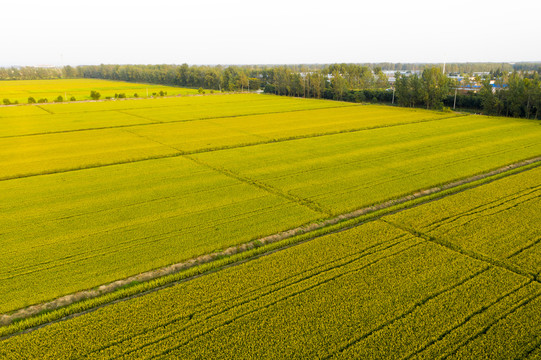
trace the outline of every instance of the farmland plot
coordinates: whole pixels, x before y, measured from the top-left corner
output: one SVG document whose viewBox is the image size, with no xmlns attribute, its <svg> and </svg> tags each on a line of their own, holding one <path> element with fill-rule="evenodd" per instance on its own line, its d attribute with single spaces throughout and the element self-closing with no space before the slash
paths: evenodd
<svg viewBox="0 0 541 360">
<path fill-rule="evenodd" d="M 501 166 L 541 154 L 541 128 L 536 121 L 512 121 L 508 119 L 477 116 L 467 116 L 432 122 L 426 122 L 311 138 L 192 155 L 199 161 L 266 184 L 287 193 L 303 198 L 318 204 L 327 211 L 334 214 L 342 213 L 457 179 L 488 171 Z"/>
<path fill-rule="evenodd" d="M 390 217 L 392 221 L 421 233 L 455 244 L 465 250 L 480 254 L 501 261 L 536 277 L 541 273 L 541 212 L 541 167 L 519 174 L 418 207 L 410 209 Z"/>
<path fill-rule="evenodd" d="M 450 115 L 435 112 L 403 111 L 392 109 L 387 111 L 376 108 L 357 106 L 339 108 L 288 112 L 266 115 L 257 115 L 155 124 L 130 124 L 129 114 L 117 113 L 92 113 L 101 116 L 92 121 L 109 121 L 120 126 L 91 130 L 61 132 L 37 135 L 0 138 L 0 178 L 11 178 L 111 164 L 168 156 L 189 152 L 207 151 L 219 148 L 235 147 L 284 140 L 299 137 L 323 136 L 325 131 L 336 132 L 355 131 L 366 128 L 399 125 L 406 123 L 432 121 L 444 119 Z M 21 120 L 19 126 L 35 122 L 35 118 Z M 63 114 L 51 116 L 57 120 L 71 116 Z M 73 122 L 78 122 L 78 114 L 74 114 Z"/>
<path fill-rule="evenodd" d="M 231 116 L 250 115 L 323 108 L 334 108 L 348 106 L 355 106 L 355 104 L 321 100 L 294 99 L 271 96 L 248 94 L 201 96 L 175 98 L 107 101 L 94 103 L 78 103 L 31 106 L 18 106 L 0 107 L 0 137 L 60 132 L 153 123 L 176 122 Z"/>
<path fill-rule="evenodd" d="M 102 98 L 113 97 L 119 93 L 124 93 L 128 97 L 132 97 L 136 92 L 139 96 L 146 97 L 148 91 L 150 96 L 161 91 L 167 92 L 168 95 L 177 95 L 198 94 L 197 89 L 184 88 L 167 86 L 134 83 L 118 81 L 112 81 L 97 79 L 56 79 L 52 80 L 18 80 L 0 81 L 0 99 L 8 98 L 11 102 L 18 101 L 21 103 L 27 103 L 29 97 L 33 97 L 36 101 L 41 98 L 46 98 L 51 102 L 61 95 L 66 101 L 75 96 L 76 100 L 90 100 L 90 91 L 93 90 L 100 92 Z"/>
<path fill-rule="evenodd" d="M 3 250 L 0 254 L 0 292 L 2 296 L 0 312 L 4 312 L 163 266 L 262 236 L 285 230 L 322 217 L 320 213 L 283 197 L 208 169 L 183 158 L 164 159 L 20 179 L 1 181 L 0 224 Z"/>
</svg>

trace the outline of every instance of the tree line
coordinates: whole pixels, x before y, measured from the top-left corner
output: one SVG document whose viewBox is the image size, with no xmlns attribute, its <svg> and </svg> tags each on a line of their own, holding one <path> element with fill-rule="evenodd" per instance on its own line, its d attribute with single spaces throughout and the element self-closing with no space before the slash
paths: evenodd
<svg viewBox="0 0 541 360">
<path fill-rule="evenodd" d="M 382 63 L 378 64 L 284 65 L 262 66 L 255 65 L 233 66 L 146 65 L 95 65 L 55 68 L 22 67 L 18 68 L 0 68 L 0 80 L 75 78 L 93 78 L 209 89 L 221 91 L 240 91 L 264 89 L 266 93 L 291 96 L 330 99 L 357 102 L 374 102 L 393 103 L 402 106 L 436 109 L 455 106 L 494 115 L 536 118 L 541 118 L 540 63 L 520 63 L 514 64 L 476 63 L 446 64 L 446 70 L 472 73 L 476 70 L 488 72 L 485 77 L 479 94 L 454 94 L 458 84 L 443 74 L 442 68 L 427 64 L 400 64 Z M 394 88 L 391 88 L 382 68 L 398 70 L 424 69 L 419 75 L 396 73 Z M 495 82 L 498 86 L 496 91 L 490 82 Z M 515 67 L 522 70 L 510 73 Z"/>
</svg>

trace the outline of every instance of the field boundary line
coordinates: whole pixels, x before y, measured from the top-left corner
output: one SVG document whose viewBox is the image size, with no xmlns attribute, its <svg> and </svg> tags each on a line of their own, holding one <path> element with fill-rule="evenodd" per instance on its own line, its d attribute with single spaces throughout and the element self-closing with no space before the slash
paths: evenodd
<svg viewBox="0 0 541 360">
<path fill-rule="evenodd" d="M 73 313 L 53 315 L 53 320 L 46 319 L 38 324 L 25 327 L 25 332 L 42 327 L 48 324 L 89 312 L 97 308 L 172 286 L 177 283 L 201 276 L 207 273 L 238 264 L 285 249 L 328 234 L 347 230 L 366 222 L 380 219 L 384 216 L 417 206 L 479 186 L 519 173 L 539 167 L 541 163 L 541 156 L 505 166 L 492 171 L 417 192 L 360 209 L 318 222 L 308 224 L 285 231 L 226 248 L 222 250 L 145 272 L 93 288 L 62 296 L 47 302 L 33 305 L 0 315 L 0 341 L 22 331 L 19 329 L 2 336 L 2 328 L 11 324 L 16 320 L 21 321 L 42 313 L 61 311 L 64 307 L 98 299 L 103 296 L 114 295 L 114 291 L 134 285 L 144 285 L 152 281 L 156 283 L 127 295 L 119 294 L 118 298 L 99 303 L 99 301 Z M 189 270 L 195 270 L 193 275 L 188 275 L 180 280 L 173 277 Z M 172 277 L 171 281 L 166 277 Z"/>
<path fill-rule="evenodd" d="M 47 109 L 40 105 L 34 105 L 38 108 L 44 111 L 49 114 L 53 115 L 57 114 L 52 111 Z"/>
<path fill-rule="evenodd" d="M 241 182 L 258 188 L 267 192 L 298 204 L 318 213 L 328 216 L 334 215 L 329 211 L 325 209 L 319 204 L 308 199 L 285 193 L 274 187 L 263 182 L 246 177 L 227 169 L 213 166 L 200 160 L 188 155 L 183 155 L 183 157 L 190 160 L 199 165 L 207 168 L 226 176 L 237 180 Z"/>
<path fill-rule="evenodd" d="M 496 259 L 486 255 L 471 250 L 465 249 L 451 241 L 438 238 L 427 234 L 410 227 L 385 219 L 379 219 L 382 221 L 396 228 L 410 233 L 413 235 L 446 248 L 452 251 L 499 268 L 515 273 L 537 283 L 541 283 L 541 280 L 537 279 L 536 275 L 528 272 L 518 267 L 508 263 L 503 260 Z"/>
</svg>

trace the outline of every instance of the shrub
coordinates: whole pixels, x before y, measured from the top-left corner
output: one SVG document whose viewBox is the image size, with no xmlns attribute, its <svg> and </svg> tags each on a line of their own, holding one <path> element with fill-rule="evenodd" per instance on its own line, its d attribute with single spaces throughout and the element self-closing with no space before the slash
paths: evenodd
<svg viewBox="0 0 541 360">
<path fill-rule="evenodd" d="M 90 94 L 90 97 L 94 100 L 98 100 L 101 96 L 101 94 L 99 92 L 92 90 Z"/>
<path fill-rule="evenodd" d="M 76 101 L 76 99 L 73 95 L 70 99 L 70 101 Z"/>
<path fill-rule="evenodd" d="M 138 94 L 136 93 L 134 93 L 133 97 L 137 98 L 138 96 Z"/>
<path fill-rule="evenodd" d="M 5 98 L 3 100 L 4 105 L 10 105 L 11 103 L 9 99 Z"/>
<path fill-rule="evenodd" d="M 53 101 L 58 102 L 63 102 L 64 100 L 62 96 L 60 95 Z"/>
<path fill-rule="evenodd" d="M 48 101 L 48 99 L 46 98 L 41 98 L 36 102 L 41 103 L 47 103 Z"/>
<path fill-rule="evenodd" d="M 28 97 L 28 102 L 29 104 L 36 103 L 36 102 L 35 98 L 31 97 Z"/>
</svg>

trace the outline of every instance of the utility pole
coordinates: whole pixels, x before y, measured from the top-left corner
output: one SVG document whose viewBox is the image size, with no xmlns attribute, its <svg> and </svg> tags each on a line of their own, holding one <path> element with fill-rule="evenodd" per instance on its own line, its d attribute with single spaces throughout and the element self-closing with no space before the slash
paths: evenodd
<svg viewBox="0 0 541 360">
<path fill-rule="evenodd" d="M 457 109 L 456 108 L 456 103 L 457 93 L 458 87 L 455 87 L 455 92 L 454 101 L 453 110 Z"/>
<path fill-rule="evenodd" d="M 395 87 L 393 87 L 393 93 L 392 100 L 392 104 L 394 104 L 395 92 Z"/>
</svg>

